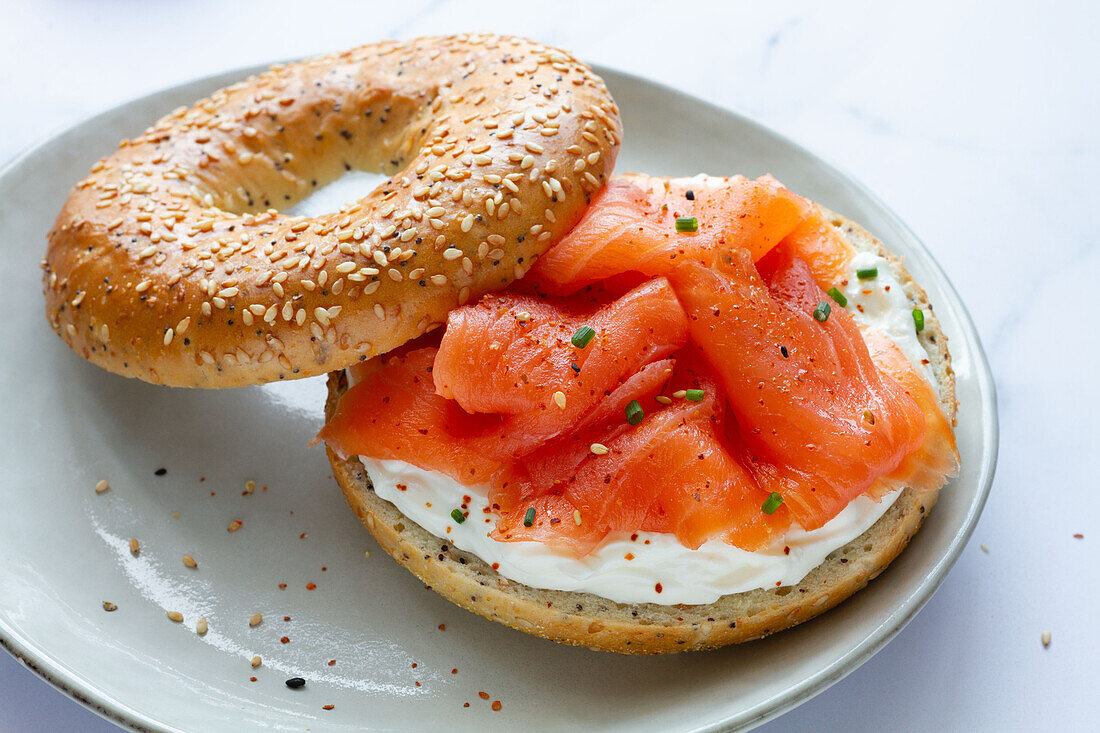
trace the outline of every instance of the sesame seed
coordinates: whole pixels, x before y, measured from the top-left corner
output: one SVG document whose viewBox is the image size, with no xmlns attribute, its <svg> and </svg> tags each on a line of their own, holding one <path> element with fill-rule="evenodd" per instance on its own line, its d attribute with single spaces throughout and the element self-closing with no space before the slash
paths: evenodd
<svg viewBox="0 0 1100 733">
<path fill-rule="evenodd" d="M 140 552 L 140 543 L 136 538 L 132 538 L 129 542 L 129 549 L 132 555 L 137 556 Z"/>
<path fill-rule="evenodd" d="M 609 453 L 609 448 L 601 443 L 593 443 L 590 447 L 590 451 L 595 455 L 605 455 Z"/>
<path fill-rule="evenodd" d="M 183 616 L 180 612 L 176 611 L 167 611 L 167 618 L 174 622 L 178 623 L 183 621 Z"/>
<path fill-rule="evenodd" d="M 672 393 L 672 397 L 678 399 L 686 398 L 687 390 L 683 389 L 682 390 L 678 390 Z"/>
<path fill-rule="evenodd" d="M 205 617 L 202 617 L 197 621 L 195 629 L 197 634 L 201 636 L 206 634 L 208 630 L 208 625 L 207 621 Z"/>
<path fill-rule="evenodd" d="M 663 395 L 659 395 L 654 398 L 658 403 L 666 405 L 671 404 L 672 400 L 668 397 Z"/>
<path fill-rule="evenodd" d="M 565 394 L 561 391 L 557 391 L 552 394 L 552 399 L 555 405 L 561 409 L 565 409 L 566 405 L 566 398 Z"/>
<path fill-rule="evenodd" d="M 251 668 L 255 668 L 259 667 L 262 663 L 262 658 L 258 655 L 251 658 Z"/>
<path fill-rule="evenodd" d="M 1041 641 L 1044 648 L 1049 647 L 1051 643 L 1052 637 L 1052 633 L 1049 631 L 1043 631 L 1041 637 Z"/>
<path fill-rule="evenodd" d="M 185 566 L 189 568 L 198 568 L 197 563 L 191 555 L 187 554 L 182 557 L 182 561 Z"/>
<path fill-rule="evenodd" d="M 453 261 L 463 256 L 463 251 L 453 246 L 443 251 L 443 258 L 448 261 Z"/>
<path fill-rule="evenodd" d="M 100 479 L 95 485 L 94 489 L 97 494 L 101 494 L 109 490 L 110 486 L 109 482 L 105 479 Z"/>
<path fill-rule="evenodd" d="M 576 508 L 573 513 L 574 522 L 579 527 L 582 523 L 582 517 L 580 511 Z"/>
<path fill-rule="evenodd" d="M 257 613 L 250 617 L 249 622 L 249 627 L 254 627 L 262 623 L 263 619 L 262 614 Z"/>
<path fill-rule="evenodd" d="M 227 532 L 235 532 L 243 526 L 243 521 L 236 519 L 231 521 L 227 527 Z"/>
</svg>

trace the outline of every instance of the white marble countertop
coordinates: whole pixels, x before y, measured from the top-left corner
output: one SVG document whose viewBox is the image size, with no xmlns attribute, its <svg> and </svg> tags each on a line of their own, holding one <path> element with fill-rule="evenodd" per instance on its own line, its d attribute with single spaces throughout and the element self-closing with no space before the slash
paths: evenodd
<svg viewBox="0 0 1100 733">
<path fill-rule="evenodd" d="M 764 730 L 1085 730 L 1100 721 L 1100 626 L 1096 620 L 1100 583 L 1100 448 L 1098 379 L 1100 300 L 1094 295 L 1100 270 L 1100 94 L 1100 4 L 1091 1 L 974 3 L 938 0 L 915 4 L 836 2 L 555 3 L 552 10 L 451 1 L 387 3 L 142 3 L 114 0 L 86 3 L 41 0 L 31 3 L 0 2 L 0 65 L 5 112 L 0 118 L 0 161 L 93 112 L 160 88 L 230 68 L 348 47 L 380 38 L 486 29 L 525 35 L 570 48 L 583 58 L 646 76 L 755 117 L 851 172 L 907 221 L 942 264 L 974 316 L 998 382 L 1002 448 L 995 486 L 973 540 L 938 593 L 894 641 L 841 683 L 769 725 Z M 11 731 L 114 729 L 0 653 L 0 729 Z M 1045 630 L 1053 632 L 1049 649 L 1039 642 Z"/>
</svg>

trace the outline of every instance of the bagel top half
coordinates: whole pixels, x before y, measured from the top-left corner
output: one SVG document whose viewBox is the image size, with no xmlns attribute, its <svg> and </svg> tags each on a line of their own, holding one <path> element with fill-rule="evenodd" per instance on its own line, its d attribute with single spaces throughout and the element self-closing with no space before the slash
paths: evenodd
<svg viewBox="0 0 1100 733">
<path fill-rule="evenodd" d="M 94 165 L 90 175 L 76 185 L 50 232 L 43 267 L 48 322 L 69 346 L 92 362 L 115 373 L 171 386 L 229 387 L 318 375 L 389 350 L 443 322 L 449 309 L 520 278 L 535 258 L 572 228 L 612 170 L 622 134 L 617 108 L 601 79 L 566 52 L 521 39 L 495 36 L 455 36 L 382 43 L 276 68 L 217 92 L 189 108 L 180 108 Z M 381 171 L 392 177 L 365 197 L 328 215 L 308 219 L 277 213 L 352 169 Z"/>
</svg>

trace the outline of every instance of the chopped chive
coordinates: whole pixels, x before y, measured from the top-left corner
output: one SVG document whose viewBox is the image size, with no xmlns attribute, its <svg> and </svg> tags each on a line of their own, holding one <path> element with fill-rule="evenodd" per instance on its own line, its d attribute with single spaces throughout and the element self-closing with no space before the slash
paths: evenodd
<svg viewBox="0 0 1100 733">
<path fill-rule="evenodd" d="M 826 322 L 831 312 L 831 307 L 827 302 L 821 301 L 814 309 L 812 313 L 815 320 L 822 323 Z"/>
<path fill-rule="evenodd" d="M 458 524 L 462 524 L 466 519 L 461 510 L 456 508 L 452 510 L 451 515 L 452 519 Z"/>
<path fill-rule="evenodd" d="M 924 328 L 925 320 L 924 315 L 921 309 L 914 309 L 912 312 L 916 330 L 919 334 Z"/>
<path fill-rule="evenodd" d="M 572 337 L 571 342 L 573 346 L 583 349 L 591 342 L 595 335 L 595 330 L 585 324 L 584 326 L 579 327 Z"/>
<path fill-rule="evenodd" d="M 770 515 L 774 514 L 783 502 L 783 496 L 777 492 L 772 492 L 764 502 L 761 508 L 764 513 Z"/>
<path fill-rule="evenodd" d="M 877 277 L 878 273 L 878 267 L 871 267 L 869 268 L 857 269 L 857 277 L 862 280 L 873 279 Z"/>
<path fill-rule="evenodd" d="M 839 291 L 836 287 L 831 287 L 827 293 L 836 303 L 843 307 L 847 306 L 847 299 L 845 295 Z"/>
<path fill-rule="evenodd" d="M 644 412 L 638 400 L 633 400 L 625 407 L 626 421 L 632 426 L 637 425 L 644 419 Z"/>
<path fill-rule="evenodd" d="M 527 509 L 523 522 L 524 527 L 530 527 L 533 525 L 535 516 L 535 507 L 531 507 Z"/>
<path fill-rule="evenodd" d="M 579 365 L 576 364 L 576 362 L 571 362 L 571 368 L 574 372 L 579 374 L 581 370 Z"/>
<path fill-rule="evenodd" d="M 697 217 L 678 217 L 675 221 L 675 228 L 677 232 L 695 232 L 698 228 L 698 221 Z"/>
<path fill-rule="evenodd" d="M 697 402 L 702 401 L 705 395 L 704 390 L 700 389 L 687 389 L 684 396 L 687 400 Z"/>
</svg>

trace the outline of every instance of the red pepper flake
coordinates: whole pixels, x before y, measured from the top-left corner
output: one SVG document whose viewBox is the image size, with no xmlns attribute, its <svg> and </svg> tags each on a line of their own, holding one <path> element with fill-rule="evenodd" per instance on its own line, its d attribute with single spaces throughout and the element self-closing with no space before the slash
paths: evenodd
<svg viewBox="0 0 1100 733">
<path fill-rule="evenodd" d="M 415 663 L 415 662 L 411 664 L 411 668 L 414 669 L 415 669 L 418 667 L 418 663 Z"/>
<path fill-rule="evenodd" d="M 288 637 L 284 636 L 280 638 L 280 640 L 282 644 L 286 644 L 290 641 Z"/>
<path fill-rule="evenodd" d="M 268 490 L 268 488 L 266 485 L 262 487 L 262 491 L 265 492 L 269 491 Z"/>
<path fill-rule="evenodd" d="M 501 702 L 498 700 L 492 702 L 491 707 L 493 711 L 500 711 L 502 708 Z"/>
<path fill-rule="evenodd" d="M 304 539 L 308 537 L 308 534 L 304 532 L 299 535 L 299 539 Z"/>
<path fill-rule="evenodd" d="M 782 581 L 776 581 L 775 585 L 778 587 L 782 585 Z"/>
<path fill-rule="evenodd" d="M 327 566 L 322 566 L 321 569 L 322 572 L 327 572 Z"/>
<path fill-rule="evenodd" d="M 470 707 L 470 703 L 469 702 L 465 702 L 463 705 L 464 708 L 466 708 Z"/>
<path fill-rule="evenodd" d="M 632 542 L 633 541 L 637 541 L 639 535 L 637 533 L 633 533 L 630 538 Z"/>
<path fill-rule="evenodd" d="M 418 681 L 414 681 L 414 685 L 417 687 L 421 687 L 421 683 Z"/>
<path fill-rule="evenodd" d="M 790 548 L 789 546 L 785 546 L 784 549 L 784 555 L 789 555 L 790 553 Z"/>
<path fill-rule="evenodd" d="M 254 676 L 253 676 L 249 678 L 249 681 L 253 682 L 257 681 L 258 678 Z"/>
<path fill-rule="evenodd" d="M 334 709 L 334 705 L 332 704 L 328 704 L 323 706 L 322 707 L 323 710 L 330 710 Z"/>
<path fill-rule="evenodd" d="M 438 625 L 438 629 L 441 631 L 445 631 L 446 629 L 445 624 L 442 624 L 442 623 Z"/>
<path fill-rule="evenodd" d="M 487 700 L 491 697 L 490 696 L 487 692 L 481 691 L 479 691 L 478 694 L 482 699 Z"/>
<path fill-rule="evenodd" d="M 629 552 L 624 555 L 624 559 L 628 561 L 632 561 L 634 558 L 634 554 Z"/>
<path fill-rule="evenodd" d="M 210 496 L 212 497 L 216 496 L 216 492 L 212 492 L 214 491 L 210 492 Z"/>
<path fill-rule="evenodd" d="M 291 621 L 291 617 L 288 616 L 284 616 L 283 618 L 284 622 L 288 622 Z"/>
<path fill-rule="evenodd" d="M 279 583 L 278 586 L 279 589 L 284 590 L 287 588 L 287 584 L 285 583 Z"/>
<path fill-rule="evenodd" d="M 306 589 L 311 591 L 316 589 L 316 584 L 312 582 L 310 582 L 305 585 Z"/>
<path fill-rule="evenodd" d="M 243 525 L 243 521 L 238 519 L 233 519 L 227 527 L 227 532 L 234 532 L 238 530 Z"/>
<path fill-rule="evenodd" d="M 663 592 L 663 588 L 662 584 L 659 582 L 655 584 L 655 590 L 658 594 Z"/>
<path fill-rule="evenodd" d="M 329 666 L 334 666 L 336 663 L 336 659 L 332 659 L 326 664 Z"/>
<path fill-rule="evenodd" d="M 491 567 L 492 567 L 493 570 L 498 570 L 499 568 L 499 563 L 494 562 Z"/>
<path fill-rule="evenodd" d="M 451 671 L 451 674 L 457 674 L 458 671 L 457 668 L 453 668 Z"/>
<path fill-rule="evenodd" d="M 205 477 L 200 477 L 200 482 L 204 482 L 205 481 Z"/>
<path fill-rule="evenodd" d="M 1072 536 L 1076 539 L 1083 539 L 1083 536 L 1085 536 L 1081 533 L 1076 533 Z"/>
</svg>

